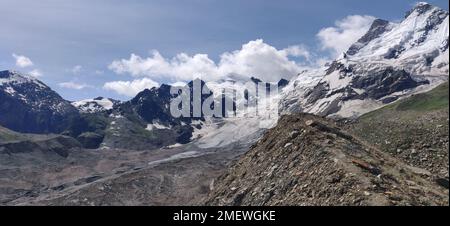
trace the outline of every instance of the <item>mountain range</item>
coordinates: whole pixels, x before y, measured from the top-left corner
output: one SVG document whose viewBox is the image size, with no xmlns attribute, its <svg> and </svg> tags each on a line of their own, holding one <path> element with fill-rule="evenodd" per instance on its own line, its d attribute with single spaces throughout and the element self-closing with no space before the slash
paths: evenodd
<svg viewBox="0 0 450 226">
<path fill-rule="evenodd" d="M 152 205 L 179 204 L 234 205 L 448 205 L 448 131 L 449 15 L 447 11 L 426 3 L 418 3 L 400 23 L 375 19 L 367 33 L 336 59 L 319 68 L 303 71 L 289 81 L 281 80 L 276 85 L 280 91 L 266 99 L 273 105 L 263 111 L 280 113 L 280 118 L 262 114 L 251 117 L 222 117 L 233 113 L 240 103 L 228 93 L 222 94 L 224 88 L 240 91 L 244 101 L 254 103 L 263 100 L 248 93 L 248 82 L 263 82 L 267 88 L 272 86 L 253 76 L 247 80 L 231 75 L 219 81 L 205 82 L 198 79 L 187 83 L 184 88 L 190 92 L 189 103 L 191 109 L 189 117 L 172 117 L 170 103 L 184 93 L 171 94 L 172 86 L 166 84 L 142 91 L 129 101 L 120 101 L 103 97 L 72 102 L 66 100 L 38 79 L 16 71 L 0 70 L 0 180 L 13 183 L 0 183 L 0 203 L 6 205 L 38 204 L 53 205 Z M 221 112 L 219 117 L 193 116 L 192 107 L 196 102 L 204 103 L 212 98 L 211 107 L 227 99 L 232 101 L 232 107 Z M 195 82 L 212 92 L 195 100 L 192 94 Z M 146 193 L 135 196 L 138 189 L 144 189 Z M 129 181 L 133 181 L 133 187 L 124 186 Z M 191 191 L 183 198 L 183 190 Z"/>
</svg>

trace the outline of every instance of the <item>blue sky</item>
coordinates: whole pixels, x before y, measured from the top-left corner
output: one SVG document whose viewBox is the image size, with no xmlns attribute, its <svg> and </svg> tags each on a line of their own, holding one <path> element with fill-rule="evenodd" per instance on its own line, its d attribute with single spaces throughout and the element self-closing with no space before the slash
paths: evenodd
<svg viewBox="0 0 450 226">
<path fill-rule="evenodd" d="M 339 22 L 352 21 L 356 23 L 363 29 L 370 16 L 395 21 L 401 20 L 406 12 L 414 5 L 416 1 L 392 1 L 322 0 L 318 1 L 294 0 L 270 1 L 264 0 L 156 0 L 152 1 L 86 0 L 69 1 L 51 0 L 0 0 L 0 69 L 14 69 L 25 72 L 32 72 L 67 99 L 72 100 L 104 96 L 127 100 L 132 94 L 126 92 L 129 87 L 148 86 L 157 83 L 182 81 L 192 71 L 210 72 L 214 67 L 214 72 L 248 72 L 232 63 L 248 62 L 247 55 L 263 49 L 272 52 L 265 59 L 276 57 L 275 61 L 283 64 L 281 70 L 269 69 L 267 73 L 288 73 L 297 66 L 285 61 L 286 57 L 300 65 L 315 63 L 322 59 L 332 58 L 340 49 L 326 48 L 318 33 L 325 28 L 335 28 L 339 33 Z M 432 4 L 448 10 L 448 0 L 427 1 Z M 158 65 L 150 71 L 141 68 L 147 64 Z M 122 83 L 111 83 L 106 87 L 106 82 L 122 81 Z M 224 66 L 217 66 L 222 59 Z M 349 15 L 360 15 L 350 19 Z M 226 59 L 221 55 L 228 52 Z M 136 57 L 132 61 L 132 52 Z M 30 60 L 27 65 L 24 59 Z M 110 65 L 116 61 L 115 67 Z"/>
</svg>

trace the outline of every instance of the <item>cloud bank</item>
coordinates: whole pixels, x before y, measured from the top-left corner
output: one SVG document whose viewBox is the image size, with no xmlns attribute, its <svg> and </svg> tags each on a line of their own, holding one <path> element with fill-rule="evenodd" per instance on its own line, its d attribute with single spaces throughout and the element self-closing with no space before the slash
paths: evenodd
<svg viewBox="0 0 450 226">
<path fill-rule="evenodd" d="M 261 39 L 252 40 L 242 45 L 241 49 L 221 54 L 217 63 L 206 54 L 198 54 L 190 55 L 182 52 L 171 58 L 166 58 L 158 50 L 153 50 L 149 56 L 143 57 L 132 53 L 128 59 L 118 59 L 109 64 L 108 69 L 118 74 L 127 74 L 137 78 L 132 81 L 116 81 L 105 83 L 103 88 L 127 96 L 133 96 L 144 89 L 157 86 L 159 81 L 166 83 L 186 82 L 195 78 L 200 78 L 206 81 L 215 81 L 225 78 L 229 75 L 241 75 L 237 77 L 256 77 L 268 82 L 276 82 L 283 78 L 290 79 L 305 69 L 322 65 L 327 61 L 336 58 L 367 32 L 375 18 L 367 15 L 351 15 L 335 22 L 335 26 L 321 29 L 316 35 L 319 41 L 320 50 L 330 51 L 327 57 L 322 53 L 320 57 L 312 53 L 304 45 L 295 45 L 282 49 L 278 49 L 266 43 Z"/>
<path fill-rule="evenodd" d="M 82 84 L 74 82 L 63 82 L 58 84 L 60 87 L 70 89 L 81 90 L 86 88 L 90 88 L 91 86 L 86 84 Z"/>
<path fill-rule="evenodd" d="M 134 97 L 136 94 L 145 89 L 149 89 L 153 87 L 157 87 L 159 84 L 149 78 L 141 78 L 143 79 L 138 79 L 131 81 L 118 81 L 108 82 L 104 84 L 103 88 L 107 90 L 113 91 L 121 95 L 127 96 L 130 97 Z"/>
<path fill-rule="evenodd" d="M 318 33 L 317 36 L 320 42 L 322 50 L 328 50 L 332 52 L 332 57 L 336 57 L 343 53 L 347 51 L 349 47 L 365 34 L 369 30 L 372 23 L 375 18 L 371 16 L 365 15 L 350 15 L 341 20 L 336 21 L 334 27 L 329 27 L 321 29 Z"/>
<path fill-rule="evenodd" d="M 42 73 L 39 69 L 35 69 L 31 71 L 30 70 L 29 75 L 30 75 L 37 78 L 42 76 L 43 75 Z"/>
<path fill-rule="evenodd" d="M 82 71 L 83 67 L 81 65 L 77 65 L 75 66 L 71 69 L 72 74 L 73 73 L 74 74 L 78 74 Z"/>
<path fill-rule="evenodd" d="M 142 76 L 156 80 L 162 79 L 172 81 L 187 81 L 197 77 L 211 81 L 223 78 L 229 74 L 238 74 L 250 77 L 254 76 L 267 81 L 277 81 L 282 78 L 290 78 L 298 73 L 300 66 L 288 57 L 301 57 L 308 58 L 311 56 L 304 46 L 293 46 L 279 50 L 274 47 L 264 43 L 262 39 L 258 39 L 244 44 L 240 50 L 223 53 L 220 57 L 220 61 L 217 63 L 210 59 L 207 54 L 201 54 L 189 55 L 185 53 L 181 53 L 170 59 L 163 57 L 158 51 L 154 50 L 150 56 L 144 58 L 132 53 L 129 59 L 122 59 L 113 61 L 108 68 L 118 74 L 129 74 L 136 77 Z"/>
<path fill-rule="evenodd" d="M 28 66 L 33 66 L 33 61 L 32 63 L 31 59 L 23 55 L 18 55 L 14 53 L 11 55 L 15 58 L 16 62 L 16 66 L 20 67 L 21 68 L 30 67 Z"/>
</svg>

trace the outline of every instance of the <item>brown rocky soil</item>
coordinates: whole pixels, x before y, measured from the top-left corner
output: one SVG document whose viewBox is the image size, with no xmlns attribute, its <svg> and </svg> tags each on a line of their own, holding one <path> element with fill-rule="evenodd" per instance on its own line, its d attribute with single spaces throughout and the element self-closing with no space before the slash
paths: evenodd
<svg viewBox="0 0 450 226">
<path fill-rule="evenodd" d="M 212 191 L 203 203 L 207 205 L 357 205 L 448 205 L 448 190 L 438 184 L 426 179 L 428 171 L 415 167 L 410 166 L 373 146 L 357 136 L 341 129 L 331 120 L 307 114 L 283 116 L 276 127 L 267 131 L 263 138 L 258 142 L 224 174 L 215 181 Z"/>
</svg>

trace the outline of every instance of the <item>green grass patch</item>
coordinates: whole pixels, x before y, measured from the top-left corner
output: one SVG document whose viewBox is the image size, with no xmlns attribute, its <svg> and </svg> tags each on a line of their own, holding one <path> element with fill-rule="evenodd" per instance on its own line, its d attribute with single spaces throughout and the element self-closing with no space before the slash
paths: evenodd
<svg viewBox="0 0 450 226">
<path fill-rule="evenodd" d="M 405 99 L 399 101 L 391 104 L 379 109 L 365 114 L 360 117 L 360 119 L 369 119 L 378 115 L 380 115 L 385 111 L 430 111 L 444 109 L 449 107 L 449 83 L 445 82 L 432 90 L 428 92 L 414 95 Z"/>
<path fill-rule="evenodd" d="M 397 103 L 396 110 L 403 111 L 409 110 L 418 111 L 426 111 L 443 109 L 449 107 L 449 83 L 447 82 L 443 84 L 428 92 L 415 95 Z"/>
<path fill-rule="evenodd" d="M 14 133 L 6 130 L 7 129 L 0 128 L 0 142 L 8 142 L 12 141 L 19 140 L 21 137 Z"/>
</svg>

